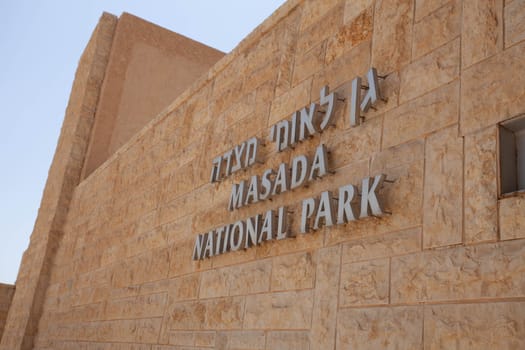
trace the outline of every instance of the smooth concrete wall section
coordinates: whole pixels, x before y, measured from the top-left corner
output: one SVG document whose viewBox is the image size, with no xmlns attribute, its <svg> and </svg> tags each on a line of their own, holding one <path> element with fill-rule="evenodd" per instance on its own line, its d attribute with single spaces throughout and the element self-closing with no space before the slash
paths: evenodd
<svg viewBox="0 0 525 350">
<path fill-rule="evenodd" d="M 4 284 L 0 283 L 0 340 L 1 340 L 4 329 L 7 316 L 12 300 L 15 290 L 15 286 L 13 285 Z"/>
<path fill-rule="evenodd" d="M 49 270 L 49 281 L 36 336 L 34 349 L 369 349 L 525 349 L 525 199 L 522 193 L 500 199 L 498 192 L 498 123 L 525 112 L 525 34 L 519 18 L 525 17 L 523 1 L 460 1 L 368 0 L 289 1 L 135 136 L 74 189 L 60 242 Z M 263 244 L 199 261 L 191 260 L 195 238 L 215 228 L 286 204 L 297 219 L 302 200 L 379 173 L 384 173 L 390 181 L 378 193 L 389 215 L 321 229 L 308 234 L 299 234 L 299 219 L 290 224 L 297 237 Z M 228 212 L 227 207 L 232 185 L 302 154 L 310 155 L 323 142 L 334 174 L 268 200 Z M 320 88 L 326 84 L 347 99 L 336 107 L 336 125 L 290 149 L 278 152 L 268 137 L 272 125 L 319 99 Z M 265 141 L 262 162 L 217 183 L 209 183 L 213 159 L 255 135 Z M 365 75 L 371 66 L 387 78 L 378 82 L 387 100 L 366 113 L 365 123 L 357 127 L 349 126 L 348 109 L 352 78 Z M 16 340 L 18 312 L 10 313 L 7 325 Z M 14 302 L 29 291 L 27 284 L 17 285 Z M 25 257 L 21 270 L 30 272 L 34 261 Z M 30 251 L 39 244 L 32 240 Z"/>
<path fill-rule="evenodd" d="M 118 20 L 115 36 L 95 120 L 95 124 L 85 165 L 83 177 L 87 176 L 141 129 L 198 78 L 207 72 L 225 54 L 219 51 L 124 12 Z"/>
</svg>

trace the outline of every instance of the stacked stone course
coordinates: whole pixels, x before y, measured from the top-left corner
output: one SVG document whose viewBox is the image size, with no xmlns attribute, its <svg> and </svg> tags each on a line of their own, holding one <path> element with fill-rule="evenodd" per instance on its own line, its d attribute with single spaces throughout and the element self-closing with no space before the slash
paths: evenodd
<svg viewBox="0 0 525 350">
<path fill-rule="evenodd" d="M 55 238 L 53 260 L 42 259 L 48 281 L 39 315 L 27 311 L 35 297 L 34 287 L 23 282 L 37 262 L 26 252 L 1 349 L 24 349 L 20 336 L 34 336 L 34 349 L 132 349 L 149 350 L 180 349 L 525 349 L 525 202 L 522 194 L 500 198 L 498 191 L 498 157 L 497 124 L 525 112 L 525 0 L 343 0 L 311 1 L 291 0 L 285 4 L 91 175 L 73 188 L 67 210 L 47 209 L 66 217 L 60 235 Z M 391 181 L 380 191 L 388 216 L 358 221 L 199 261 L 191 260 L 196 235 L 283 204 L 298 214 L 301 200 L 381 172 Z M 251 137 L 267 138 L 270 126 L 318 98 L 320 88 L 327 84 L 341 96 L 349 96 L 352 78 L 365 75 L 371 66 L 387 78 L 379 84 L 388 100 L 367 113 L 363 125 L 349 127 L 347 103 L 338 104 L 335 126 L 290 150 L 276 152 L 269 141 L 263 151 L 265 161 L 218 183 L 208 182 L 213 158 Z M 321 143 L 327 144 L 334 174 L 263 203 L 258 203 L 230 212 L 227 208 L 232 184 L 311 151 Z M 29 251 L 40 252 L 39 242 L 55 235 L 51 229 L 34 232 Z M 46 190 L 63 193 L 66 189 L 48 184 Z M 37 323 L 30 334 L 19 325 Z M 291 231 L 298 232 L 299 220 L 293 220 Z M 46 206 L 39 215 L 39 220 L 47 218 Z M 70 152 L 58 147 L 57 157 Z"/>
<path fill-rule="evenodd" d="M 8 312 L 13 296 L 15 289 L 13 285 L 1 284 L 0 282 L 0 339 L 1 339 L 7 317 Z"/>
</svg>

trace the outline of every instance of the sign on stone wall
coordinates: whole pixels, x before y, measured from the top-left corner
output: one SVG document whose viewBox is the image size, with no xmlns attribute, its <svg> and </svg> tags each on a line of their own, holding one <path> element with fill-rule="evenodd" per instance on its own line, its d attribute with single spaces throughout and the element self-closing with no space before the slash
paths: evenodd
<svg viewBox="0 0 525 350">
<path fill-rule="evenodd" d="M 325 227 L 343 224 L 372 216 L 379 217 L 384 215 L 378 192 L 386 178 L 385 174 L 378 174 L 374 176 L 362 179 L 359 194 L 356 184 L 348 184 L 340 187 L 335 191 L 325 191 L 314 197 L 303 199 L 301 204 L 299 232 L 303 234 Z M 289 164 L 283 162 L 275 169 L 267 169 L 261 174 L 252 176 L 232 186 L 227 210 L 232 211 L 256 203 L 268 200 L 281 194 L 306 185 L 313 181 L 322 181 L 328 174 L 333 173 L 328 164 L 328 150 L 324 144 L 319 144 L 312 155 L 304 154 L 294 157 Z M 193 253 L 193 259 L 198 260 L 258 245 L 265 241 L 285 239 L 297 235 L 289 229 L 289 212 L 285 205 L 253 216 L 215 228 L 196 237 Z M 313 135 L 321 133 L 334 123 L 335 102 L 339 99 L 335 92 L 329 92 L 329 87 L 325 86 L 320 90 L 319 103 L 313 102 L 292 114 L 290 118 L 282 120 L 271 126 L 268 139 L 275 144 L 276 151 L 281 152 L 294 147 L 298 143 L 307 142 Z M 212 183 L 221 181 L 241 170 L 263 162 L 260 156 L 261 141 L 254 136 L 213 159 L 210 179 Z M 353 78 L 348 116 L 351 127 L 360 126 L 362 119 L 361 113 L 365 113 L 382 98 L 380 93 L 376 68 L 371 68 L 367 74 L 368 86 L 364 88 L 360 77 Z M 361 96 L 363 88 L 367 93 Z"/>
</svg>

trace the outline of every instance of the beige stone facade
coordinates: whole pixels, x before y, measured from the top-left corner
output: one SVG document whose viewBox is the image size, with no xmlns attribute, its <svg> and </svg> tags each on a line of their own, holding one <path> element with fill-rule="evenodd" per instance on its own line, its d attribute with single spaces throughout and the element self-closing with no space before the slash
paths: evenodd
<svg viewBox="0 0 525 350">
<path fill-rule="evenodd" d="M 105 88 L 117 18 L 103 15 L 80 61 L 59 142 L 29 248 L 23 258 L 0 349 L 129 349 L 152 350 L 179 349 L 525 349 L 525 202 L 523 193 L 500 196 L 498 123 L 525 113 L 525 1 L 519 0 L 365 0 L 289 1 L 182 93 L 142 129 L 85 178 L 81 177 L 97 123 L 95 110 L 112 91 Z M 389 179 L 378 192 L 387 216 L 366 218 L 301 234 L 298 225 L 303 200 L 380 173 Z M 318 145 L 326 144 L 331 174 L 266 201 L 227 211 L 232 185 L 303 154 L 312 155 Z M 292 212 L 291 230 L 297 237 L 274 241 L 196 261 L 191 259 L 197 235 L 282 205 Z M 334 125 L 291 148 L 278 153 L 269 137 L 271 126 L 313 102 L 319 102 L 321 88 L 327 84 L 342 100 L 336 104 Z M 254 136 L 263 140 L 262 161 L 217 183 L 209 182 L 213 159 Z M 348 120 L 352 80 L 357 76 L 364 77 L 372 66 L 386 79 L 378 81 L 385 99 L 366 113 L 363 124 L 353 127 Z"/>
<path fill-rule="evenodd" d="M 5 325 L 9 308 L 12 300 L 15 289 L 13 285 L 4 284 L 0 283 L 0 339 L 1 339 Z"/>
</svg>

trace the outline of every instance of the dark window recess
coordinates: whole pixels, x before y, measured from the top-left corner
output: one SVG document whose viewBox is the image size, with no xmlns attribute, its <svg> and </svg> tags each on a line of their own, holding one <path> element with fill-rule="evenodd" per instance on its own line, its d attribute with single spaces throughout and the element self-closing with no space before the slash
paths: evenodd
<svg viewBox="0 0 525 350">
<path fill-rule="evenodd" d="M 500 176 L 501 194 L 505 194 L 523 190 L 525 190 L 525 116 L 521 116 L 501 123 L 499 129 L 500 153 Z"/>
</svg>

